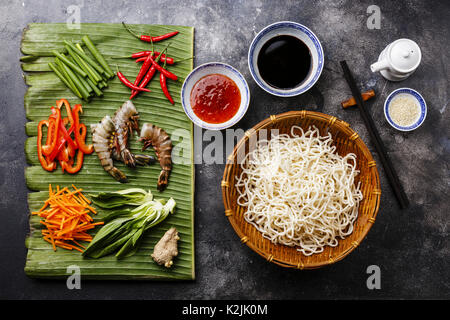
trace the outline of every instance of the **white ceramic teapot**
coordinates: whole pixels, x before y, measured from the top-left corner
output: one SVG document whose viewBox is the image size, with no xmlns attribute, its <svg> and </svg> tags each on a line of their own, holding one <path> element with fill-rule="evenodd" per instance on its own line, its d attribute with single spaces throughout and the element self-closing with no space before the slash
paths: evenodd
<svg viewBox="0 0 450 320">
<path fill-rule="evenodd" d="M 376 62 L 370 66 L 372 72 L 379 72 L 387 79 L 393 81 L 400 81 L 405 79 L 413 73 L 419 65 L 421 61 L 421 51 L 417 43 L 409 39 L 398 39 L 387 46 L 381 53 L 377 62 Z"/>
</svg>

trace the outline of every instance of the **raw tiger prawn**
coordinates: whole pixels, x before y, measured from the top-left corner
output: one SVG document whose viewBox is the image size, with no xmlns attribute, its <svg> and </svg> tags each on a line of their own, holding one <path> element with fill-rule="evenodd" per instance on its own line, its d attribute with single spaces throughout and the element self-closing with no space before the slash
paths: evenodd
<svg viewBox="0 0 450 320">
<path fill-rule="evenodd" d="M 145 123 L 141 129 L 140 138 L 144 142 L 143 151 L 151 146 L 154 148 L 156 154 L 162 170 L 161 171 L 158 180 L 157 185 L 158 191 L 163 191 L 167 187 L 169 175 L 172 169 L 171 153 L 172 151 L 172 142 L 168 134 L 161 128 L 150 123 Z"/>
<path fill-rule="evenodd" d="M 107 115 L 97 124 L 91 125 L 93 145 L 103 167 L 112 177 L 118 181 L 123 183 L 128 181 L 126 175 L 120 170 L 113 165 L 113 160 L 121 161 L 133 169 L 136 165 L 155 164 L 155 157 L 144 155 L 133 155 L 128 148 L 128 140 L 135 130 L 139 130 L 138 121 L 139 116 L 135 107 L 132 102 L 128 100 L 117 110 L 113 118 Z"/>
</svg>

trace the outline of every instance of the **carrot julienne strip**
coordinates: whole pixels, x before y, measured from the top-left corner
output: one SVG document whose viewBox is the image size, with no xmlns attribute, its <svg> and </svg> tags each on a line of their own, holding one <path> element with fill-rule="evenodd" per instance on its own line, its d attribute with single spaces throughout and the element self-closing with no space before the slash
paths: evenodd
<svg viewBox="0 0 450 320">
<path fill-rule="evenodd" d="M 103 224 L 103 222 L 97 222 L 93 223 L 93 219 L 90 215 L 90 213 L 96 214 L 96 210 L 90 205 L 91 201 L 82 194 L 82 189 L 72 185 L 73 191 L 66 187 L 61 188 L 58 184 L 55 189 L 49 184 L 48 193 L 49 197 L 39 211 L 32 212 L 33 215 L 39 215 L 41 218 L 40 223 L 47 228 L 41 231 L 44 240 L 52 245 L 55 252 L 57 247 L 69 250 L 76 250 L 82 252 L 85 247 L 77 241 L 92 241 L 93 237 L 85 231 L 95 228 L 95 226 Z"/>
</svg>

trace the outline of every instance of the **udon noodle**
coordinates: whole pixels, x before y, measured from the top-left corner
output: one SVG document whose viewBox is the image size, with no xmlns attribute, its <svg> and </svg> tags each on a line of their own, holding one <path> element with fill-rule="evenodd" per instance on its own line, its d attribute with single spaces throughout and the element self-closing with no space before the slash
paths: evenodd
<svg viewBox="0 0 450 320">
<path fill-rule="evenodd" d="M 248 153 L 241 166 L 243 171 L 237 179 L 236 186 L 239 194 L 237 202 L 241 206 L 247 207 L 244 217 L 246 221 L 254 226 L 263 236 L 274 243 L 297 247 L 297 250 L 308 256 L 323 251 L 325 246 L 338 246 L 338 238 L 342 239 L 352 233 L 354 223 L 357 218 L 359 203 L 363 198 L 359 183 L 355 186 L 355 177 L 360 173 L 356 168 L 356 154 L 350 153 L 342 157 L 336 151 L 331 134 L 322 137 L 317 127 L 311 127 L 305 132 L 301 127 L 292 126 L 291 135 L 283 134 L 275 136 L 270 140 L 261 140 L 256 143 L 255 149 Z"/>
</svg>

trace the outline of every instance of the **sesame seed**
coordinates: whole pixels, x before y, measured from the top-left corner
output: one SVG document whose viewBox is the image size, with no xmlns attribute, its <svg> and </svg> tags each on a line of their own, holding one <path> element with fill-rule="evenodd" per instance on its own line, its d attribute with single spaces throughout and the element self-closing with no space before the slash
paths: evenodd
<svg viewBox="0 0 450 320">
<path fill-rule="evenodd" d="M 405 127 L 409 126 L 415 123 L 418 119 L 420 115 L 420 107 L 417 102 L 414 98 L 407 95 L 399 95 L 392 100 L 389 106 L 389 114 L 393 122 L 400 126 Z"/>
</svg>

